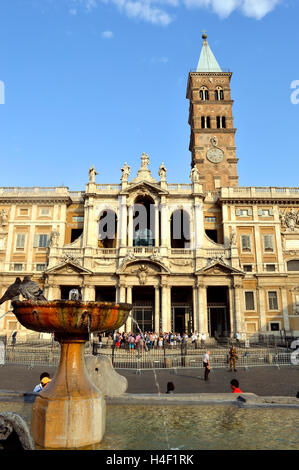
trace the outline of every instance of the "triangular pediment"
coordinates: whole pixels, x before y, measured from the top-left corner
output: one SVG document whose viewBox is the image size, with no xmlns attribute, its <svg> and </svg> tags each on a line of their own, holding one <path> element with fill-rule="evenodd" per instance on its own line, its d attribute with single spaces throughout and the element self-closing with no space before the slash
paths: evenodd
<svg viewBox="0 0 299 470">
<path fill-rule="evenodd" d="M 220 261 L 215 261 L 200 269 L 196 271 L 196 274 L 211 275 L 240 275 L 244 276 L 245 275 L 243 271 L 239 270 Z"/>
<path fill-rule="evenodd" d="M 83 267 L 79 264 L 75 263 L 71 261 L 68 261 L 61 263 L 54 266 L 50 268 L 45 271 L 46 274 L 93 274 L 93 272 Z"/>
<path fill-rule="evenodd" d="M 124 191 L 124 193 L 130 194 L 133 192 L 140 191 L 149 192 L 149 193 L 153 192 L 157 194 L 168 194 L 168 191 L 165 190 L 161 188 L 159 184 L 155 184 L 148 181 L 143 180 L 135 183 L 131 183 Z"/>
</svg>

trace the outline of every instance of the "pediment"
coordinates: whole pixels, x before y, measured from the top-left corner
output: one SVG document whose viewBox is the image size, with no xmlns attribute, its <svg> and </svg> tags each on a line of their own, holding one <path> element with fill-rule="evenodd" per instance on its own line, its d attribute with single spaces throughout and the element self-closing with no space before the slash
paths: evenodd
<svg viewBox="0 0 299 470">
<path fill-rule="evenodd" d="M 168 194 L 168 191 L 165 190 L 161 188 L 159 184 L 155 184 L 148 181 L 143 180 L 135 183 L 131 183 L 124 191 L 126 193 L 131 195 L 133 193 L 144 192 L 145 194 L 152 193 L 159 195 Z"/>
<path fill-rule="evenodd" d="M 50 268 L 45 271 L 46 274 L 93 274 L 93 272 L 85 268 L 84 268 L 79 264 L 69 261 L 67 261 L 59 264 Z"/>
<path fill-rule="evenodd" d="M 243 271 L 239 270 L 219 261 L 217 261 L 208 265 L 201 269 L 196 271 L 196 274 L 211 275 L 240 275 L 244 276 L 245 275 Z"/>
<path fill-rule="evenodd" d="M 139 272 L 140 270 L 144 270 L 149 274 L 168 273 L 170 272 L 168 268 L 161 261 L 155 260 L 150 260 L 147 258 L 141 259 L 143 258 L 138 258 L 138 259 L 126 261 L 117 272 L 117 274 L 133 274 Z"/>
</svg>

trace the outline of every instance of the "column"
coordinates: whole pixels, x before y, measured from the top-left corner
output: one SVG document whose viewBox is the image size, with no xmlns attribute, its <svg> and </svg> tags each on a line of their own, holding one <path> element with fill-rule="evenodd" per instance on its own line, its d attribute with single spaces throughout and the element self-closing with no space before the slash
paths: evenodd
<svg viewBox="0 0 299 470">
<path fill-rule="evenodd" d="M 134 206 L 132 205 L 128 207 L 128 247 L 133 247 L 133 218 Z"/>
<path fill-rule="evenodd" d="M 257 272 L 261 272 L 264 271 L 263 265 L 262 262 L 262 257 L 261 252 L 262 254 L 261 241 L 259 226 L 257 225 L 258 219 L 258 210 L 257 206 L 253 206 L 253 218 L 255 223 L 254 228 L 255 245 L 256 261 L 257 264 L 256 269 Z"/>
<path fill-rule="evenodd" d="M 125 303 L 126 301 L 126 287 L 123 285 L 119 285 L 119 292 L 118 294 L 119 298 L 118 302 L 121 303 Z M 125 327 L 123 324 L 119 329 L 118 331 L 122 333 L 125 329 Z"/>
<path fill-rule="evenodd" d="M 96 242 L 95 238 L 97 233 L 94 226 L 95 221 L 94 212 L 94 202 L 93 198 L 89 198 L 87 202 L 87 206 L 85 210 L 87 210 L 87 218 L 86 222 L 84 219 L 84 229 L 86 242 L 86 246 L 89 247 L 96 246 Z"/>
<path fill-rule="evenodd" d="M 159 334 L 160 328 L 160 287 L 159 285 L 155 287 L 155 315 L 154 328 L 155 332 Z"/>
<path fill-rule="evenodd" d="M 83 285 L 83 296 L 82 296 L 84 301 L 95 301 L 95 286 L 93 285 Z"/>
<path fill-rule="evenodd" d="M 170 247 L 170 223 L 169 218 L 168 207 L 166 203 L 161 203 L 160 207 L 161 209 L 161 246 L 166 247 Z"/>
<path fill-rule="evenodd" d="M 242 320 L 241 303 L 241 293 L 242 285 L 240 284 L 234 283 L 234 303 L 235 323 L 236 330 L 240 333 L 245 333 Z"/>
<path fill-rule="evenodd" d="M 205 333 L 209 336 L 208 327 L 208 319 L 207 298 L 207 287 L 203 284 L 198 284 L 198 294 L 199 316 L 199 324 L 198 326 L 200 333 Z"/>
<path fill-rule="evenodd" d="M 159 247 L 160 243 L 159 242 L 159 234 L 160 236 L 159 229 L 159 207 L 157 203 L 155 205 L 155 247 Z"/>
<path fill-rule="evenodd" d="M 120 197 L 119 201 L 120 209 L 119 211 L 120 215 L 120 246 L 122 247 L 126 247 L 127 245 L 127 209 L 126 196 L 124 195 Z"/>
<path fill-rule="evenodd" d="M 5 256 L 5 261 L 4 270 L 6 271 L 10 271 L 11 269 L 10 265 L 11 259 L 12 254 L 14 250 L 13 243 L 14 222 L 14 221 L 16 213 L 16 206 L 14 203 L 11 207 L 10 216 L 8 223 L 8 231 Z"/>
<path fill-rule="evenodd" d="M 261 332 L 266 332 L 267 328 L 266 319 L 265 300 L 265 294 L 264 290 L 261 287 L 257 287 L 258 306 L 259 310 L 259 314 L 260 328 Z"/>
<path fill-rule="evenodd" d="M 290 331 L 289 316 L 288 311 L 288 307 L 287 290 L 285 289 L 281 289 L 282 306 L 282 310 L 284 322 L 284 328 L 286 332 Z"/>
<path fill-rule="evenodd" d="M 34 270 L 33 255 L 33 249 L 35 230 L 35 224 L 31 224 L 30 226 L 29 233 L 29 238 L 27 248 L 28 246 L 26 265 L 26 271 L 30 272 Z M 33 204 L 32 211 L 32 220 L 35 222 L 37 219 L 37 206 Z"/>
<path fill-rule="evenodd" d="M 162 331 L 165 332 L 170 331 L 171 319 L 171 303 L 170 298 L 171 296 L 170 287 L 166 285 L 163 285 L 162 288 Z"/>
<path fill-rule="evenodd" d="M 194 205 L 194 219 L 195 236 L 194 245 L 195 249 L 200 249 L 203 245 L 204 230 L 203 211 L 203 204 L 198 202 L 197 201 Z"/>
<path fill-rule="evenodd" d="M 193 331 L 200 331 L 199 328 L 199 316 L 198 293 L 198 289 L 195 285 L 193 288 L 193 328 L 192 326 Z"/>
<path fill-rule="evenodd" d="M 132 319 L 131 314 L 130 314 L 126 322 L 126 332 L 131 332 L 133 328 L 132 327 Z M 127 297 L 126 299 L 127 303 L 132 304 L 132 287 L 130 286 L 128 287 L 127 288 Z"/>
</svg>

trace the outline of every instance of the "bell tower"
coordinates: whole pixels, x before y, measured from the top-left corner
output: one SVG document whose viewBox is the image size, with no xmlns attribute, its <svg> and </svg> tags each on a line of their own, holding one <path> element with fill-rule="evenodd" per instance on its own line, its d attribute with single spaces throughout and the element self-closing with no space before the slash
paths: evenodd
<svg viewBox="0 0 299 470">
<path fill-rule="evenodd" d="M 235 136 L 236 130 L 233 123 L 231 92 L 230 84 L 232 73 L 223 71 L 220 67 L 208 43 L 205 32 L 202 37 L 203 41 L 202 49 L 197 68 L 195 72 L 190 72 L 188 77 L 187 94 L 190 103 L 189 110 L 189 124 L 191 129 L 189 150 L 191 151 L 191 168 L 196 167 L 199 171 L 199 178 L 204 190 L 213 190 L 223 187 L 238 187 L 237 161 L 236 155 Z"/>
</svg>

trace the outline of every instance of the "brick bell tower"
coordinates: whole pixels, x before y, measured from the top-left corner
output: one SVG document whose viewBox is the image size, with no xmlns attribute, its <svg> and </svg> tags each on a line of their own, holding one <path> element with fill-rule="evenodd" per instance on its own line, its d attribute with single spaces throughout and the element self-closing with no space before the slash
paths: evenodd
<svg viewBox="0 0 299 470">
<path fill-rule="evenodd" d="M 238 187 L 237 161 L 236 155 L 235 136 L 236 130 L 233 125 L 232 104 L 230 82 L 233 73 L 222 71 L 207 41 L 207 35 L 203 34 L 203 45 L 196 72 L 190 72 L 188 77 L 187 96 L 190 102 L 189 111 L 189 123 L 191 130 L 189 149 L 192 155 L 191 168 L 196 166 L 199 171 L 199 177 L 204 190 L 213 190 L 223 187 Z"/>
</svg>

